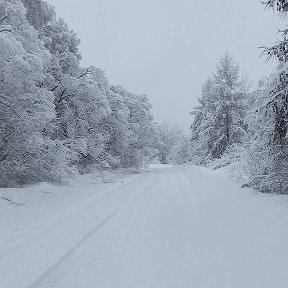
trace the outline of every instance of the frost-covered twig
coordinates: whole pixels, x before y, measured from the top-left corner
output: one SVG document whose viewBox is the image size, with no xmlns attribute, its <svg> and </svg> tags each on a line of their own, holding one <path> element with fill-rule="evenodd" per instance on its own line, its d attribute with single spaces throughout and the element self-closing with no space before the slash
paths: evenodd
<svg viewBox="0 0 288 288">
<path fill-rule="evenodd" d="M 24 203 L 17 202 L 11 199 L 13 198 L 10 196 L 2 196 L 1 199 L 2 199 L 9 202 L 9 204 L 17 206 L 24 206 Z"/>
</svg>

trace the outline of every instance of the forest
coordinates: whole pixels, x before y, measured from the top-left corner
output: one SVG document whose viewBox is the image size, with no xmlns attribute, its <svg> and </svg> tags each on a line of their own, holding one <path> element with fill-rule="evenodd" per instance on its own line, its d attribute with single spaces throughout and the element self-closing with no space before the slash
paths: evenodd
<svg viewBox="0 0 288 288">
<path fill-rule="evenodd" d="M 211 167 L 215 169 L 229 165 L 230 170 L 237 179 L 243 182 L 243 187 L 252 187 L 262 192 L 271 193 L 288 194 L 287 167 L 287 122 L 288 118 L 287 77 L 287 28 L 280 33 L 284 39 L 272 47 L 261 47 L 263 61 L 275 59 L 279 62 L 277 68 L 274 73 L 259 80 L 257 89 L 251 89 L 252 85 L 247 75 L 239 73 L 239 65 L 235 63 L 232 57 L 228 54 L 221 58 L 216 67 L 215 73 L 204 83 L 202 90 L 202 94 L 199 100 L 199 106 L 195 108 L 192 113 L 195 117 L 191 127 L 191 160 L 198 164 Z M 280 17 L 285 16 L 288 10 L 288 1 L 278 0 L 270 0 L 262 3 L 264 7 L 278 13 Z"/>
<path fill-rule="evenodd" d="M 43 182 L 64 183 L 76 175 L 98 170 L 134 167 L 138 169 L 156 161 L 163 163 L 200 165 L 216 169 L 226 167 L 245 186 L 252 187 L 263 192 L 286 194 L 288 190 L 288 169 L 287 130 L 288 110 L 287 37 L 288 29 L 280 31 L 284 39 L 275 45 L 259 49 L 259 54 L 263 54 L 263 61 L 274 58 L 279 62 L 276 71 L 260 80 L 256 88 L 247 74 L 240 71 L 240 66 L 228 52 L 216 64 L 215 70 L 203 85 L 201 94 L 198 98 L 199 106 L 192 108 L 190 135 L 184 132 L 176 126 L 166 123 L 159 124 L 155 122 L 151 111 L 152 107 L 146 95 L 137 95 L 118 85 L 111 84 L 103 71 L 95 66 L 81 67 L 80 40 L 75 32 L 70 29 L 63 19 L 57 17 L 53 6 L 42 0 L 0 0 L 0 104 L 1 110 L 0 141 L 0 179 L 1 187 L 6 187 Z M 288 0 L 271 0 L 263 3 L 263 8 L 276 12 L 280 16 L 285 16 L 288 10 Z"/>
<path fill-rule="evenodd" d="M 57 8 L 48 3 L 55 0 L 0 0 L 0 278 L 0 288 L 233 288 L 287 288 L 288 278 L 288 232 L 287 228 L 288 208 L 288 27 L 278 32 L 279 41 L 261 44 L 250 54 L 246 52 L 259 40 L 255 38 L 248 46 L 250 32 L 261 34 L 253 25 L 258 19 L 261 27 L 267 23 L 273 35 L 273 20 L 265 22 L 255 11 L 284 19 L 288 11 L 288 0 L 243 1 L 139 0 L 86 0 L 81 2 L 69 0 L 57 1 Z M 80 42 L 81 25 L 85 22 L 91 29 L 89 51 Z M 64 12 L 71 21 L 77 12 L 78 35 L 55 12 Z M 83 64 L 102 60 L 101 48 L 108 59 L 106 71 L 96 66 Z M 260 69 L 260 61 L 273 61 L 269 72 Z M 149 91 L 147 95 L 133 91 L 139 84 Z M 201 55 L 191 48 L 200 44 Z M 175 125 L 182 123 L 182 115 L 188 129 Z M 111 83 L 118 80 L 117 75 L 125 87 Z M 159 104 L 163 118 L 172 122 L 161 122 Z M 251 67 L 245 71 L 246 56 Z M 234 24 L 226 20 L 233 18 L 239 14 Z M 237 34 L 235 27 L 248 33 Z M 115 33 L 108 34 L 110 23 Z M 259 64 L 253 54 L 259 52 Z M 178 26 L 172 32 L 169 25 Z M 267 27 L 260 32 L 267 35 Z M 223 36 L 223 45 L 217 40 Z M 169 50 L 163 58 L 163 49 Z M 126 65 L 130 58 L 133 66 Z M 125 78 L 132 71 L 134 76 Z M 142 53 L 137 52 L 144 45 Z"/>
</svg>

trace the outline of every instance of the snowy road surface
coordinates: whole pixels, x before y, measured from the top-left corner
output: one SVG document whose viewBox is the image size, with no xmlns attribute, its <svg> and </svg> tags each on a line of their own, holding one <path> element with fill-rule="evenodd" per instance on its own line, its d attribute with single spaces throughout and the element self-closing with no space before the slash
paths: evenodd
<svg viewBox="0 0 288 288">
<path fill-rule="evenodd" d="M 44 198 L 16 207 L 2 199 L 0 207 L 0 288 L 38 288 L 42 287 L 73 288 L 242 288 L 288 288 L 288 198 L 284 196 L 264 195 L 248 189 L 242 189 L 226 176 L 203 168 L 189 166 L 154 169 L 145 173 L 129 177 L 122 183 L 108 184 L 77 187 L 77 193 L 65 194 L 62 198 L 60 188 L 55 193 L 47 191 L 42 193 Z"/>
</svg>

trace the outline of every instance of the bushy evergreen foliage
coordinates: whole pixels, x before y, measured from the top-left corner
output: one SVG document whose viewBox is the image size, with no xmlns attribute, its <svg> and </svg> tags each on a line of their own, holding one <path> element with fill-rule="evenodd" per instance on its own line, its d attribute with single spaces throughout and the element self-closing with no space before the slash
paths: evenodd
<svg viewBox="0 0 288 288">
<path fill-rule="evenodd" d="M 231 145 L 242 142 L 246 135 L 246 128 L 244 120 L 245 114 L 245 102 L 246 92 L 243 88 L 243 82 L 240 78 L 238 64 L 237 66 L 232 58 L 227 52 L 220 60 L 216 67 L 215 73 L 207 80 L 202 89 L 202 96 L 199 100 L 200 105 L 193 110 L 192 115 L 194 115 L 194 121 L 191 126 L 192 138 L 192 149 L 195 163 L 204 164 L 214 159 L 221 157 Z"/>
<path fill-rule="evenodd" d="M 192 133 L 192 154 L 194 162 L 198 164 L 207 165 L 217 168 L 234 163 L 235 171 L 238 177 L 245 181 L 246 185 L 251 186 L 263 192 L 288 194 L 288 144 L 287 140 L 288 122 L 288 50 L 287 41 L 288 29 L 280 31 L 284 39 L 271 47 L 262 47 L 268 59 L 274 58 L 279 62 L 276 72 L 268 78 L 261 80 L 256 91 L 247 94 L 245 81 L 239 81 L 238 69 L 227 55 L 219 61 L 215 74 L 204 84 L 202 96 L 199 100 L 200 105 L 193 110 L 195 117 L 191 127 Z M 271 0 L 262 2 L 266 8 L 272 8 L 281 15 L 286 15 L 288 8 L 288 0 Z"/>
</svg>

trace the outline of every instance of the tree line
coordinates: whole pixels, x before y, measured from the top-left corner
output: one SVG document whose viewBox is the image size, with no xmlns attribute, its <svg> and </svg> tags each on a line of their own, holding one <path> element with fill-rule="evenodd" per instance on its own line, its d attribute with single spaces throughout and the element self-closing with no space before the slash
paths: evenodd
<svg viewBox="0 0 288 288">
<path fill-rule="evenodd" d="M 54 182 L 63 182 L 80 173 L 84 173 L 99 169 L 126 167 L 141 168 L 157 158 L 163 164 L 169 163 L 178 164 L 190 163 L 217 168 L 229 165 L 237 177 L 244 181 L 246 185 L 264 192 L 281 193 L 288 193 L 288 145 L 287 141 L 288 103 L 287 40 L 288 28 L 281 31 L 284 40 L 271 47 L 263 47 L 264 54 L 269 58 L 276 58 L 279 64 L 275 73 L 262 79 L 256 89 L 252 90 L 248 75 L 242 73 L 231 55 L 227 52 L 219 61 L 214 71 L 203 85 L 199 105 L 190 113 L 195 117 L 191 126 L 191 137 L 175 126 L 155 123 L 151 112 L 151 105 L 146 95 L 137 95 L 120 86 L 112 85 L 107 78 L 104 71 L 94 66 L 84 67 L 80 65 L 81 55 L 79 51 L 80 41 L 76 35 L 61 18 L 57 18 L 54 7 L 42 0 L 0 0 L 0 185 L 4 187 L 45 181 Z M 275 10 L 281 15 L 286 15 L 288 8 L 288 0 L 270 0 L 263 3 L 266 8 Z"/>
<path fill-rule="evenodd" d="M 77 36 L 62 19 L 57 19 L 54 7 L 41 0 L 0 0 L 0 105 L 1 109 L 0 122 L 0 186 L 8 186 L 45 181 L 54 182 L 61 182 L 79 173 L 85 173 L 95 168 L 140 167 L 146 164 L 157 154 L 156 143 L 156 127 L 151 112 L 151 105 L 146 95 L 137 95 L 128 91 L 123 87 L 110 84 L 103 71 L 95 67 L 81 67 L 80 63 L 79 40 Z"/>
<path fill-rule="evenodd" d="M 255 91 L 251 91 L 248 78 L 239 74 L 239 67 L 228 53 L 222 57 L 216 67 L 215 73 L 204 83 L 202 90 L 202 94 L 199 100 L 199 106 L 193 109 L 194 120 L 191 126 L 191 135 L 189 150 L 189 156 L 185 162 L 191 161 L 196 164 L 218 168 L 228 165 L 241 180 L 245 182 L 245 186 L 251 186 L 263 192 L 280 193 L 288 194 L 288 141 L 287 137 L 288 121 L 288 50 L 287 41 L 288 29 L 281 31 L 284 39 L 272 47 L 263 47 L 263 53 L 269 58 L 277 58 L 278 64 L 275 73 L 262 79 Z M 282 16 L 288 12 L 288 0 L 271 0 L 262 3 L 266 8 L 274 10 Z"/>
</svg>

